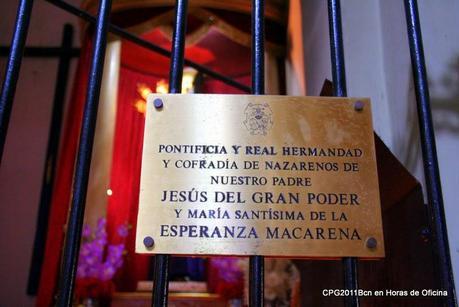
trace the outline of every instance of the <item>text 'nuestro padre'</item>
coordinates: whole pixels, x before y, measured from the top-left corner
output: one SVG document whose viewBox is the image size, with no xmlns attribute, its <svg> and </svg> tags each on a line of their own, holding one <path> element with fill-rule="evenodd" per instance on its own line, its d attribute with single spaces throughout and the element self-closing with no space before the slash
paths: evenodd
<svg viewBox="0 0 459 307">
<path fill-rule="evenodd" d="M 148 99 L 144 139 L 140 195 L 136 244 L 136 252 L 184 255 L 255 255 L 293 257 L 354 257 L 379 258 L 384 256 L 381 215 L 370 103 L 369 99 L 309 97 L 229 95 L 152 95 Z M 154 99 L 161 99 L 162 107 L 154 107 Z"/>
</svg>

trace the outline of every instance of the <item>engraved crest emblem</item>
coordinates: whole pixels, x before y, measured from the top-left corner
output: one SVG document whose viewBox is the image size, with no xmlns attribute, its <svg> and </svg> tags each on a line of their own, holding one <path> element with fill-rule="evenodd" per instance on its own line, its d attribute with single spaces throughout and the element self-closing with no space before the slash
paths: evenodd
<svg viewBox="0 0 459 307">
<path fill-rule="evenodd" d="M 272 111 L 267 103 L 261 104 L 257 104 L 249 103 L 245 110 L 245 118 L 244 123 L 250 134 L 255 135 L 266 135 L 268 131 L 272 128 L 273 124 L 272 115 Z"/>
</svg>

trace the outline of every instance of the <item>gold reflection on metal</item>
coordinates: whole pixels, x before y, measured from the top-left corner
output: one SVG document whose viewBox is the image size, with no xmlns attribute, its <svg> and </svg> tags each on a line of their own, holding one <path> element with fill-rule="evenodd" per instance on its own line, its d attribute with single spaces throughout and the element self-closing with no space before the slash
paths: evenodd
<svg viewBox="0 0 459 307">
<path fill-rule="evenodd" d="M 384 249 L 371 111 L 369 99 L 345 98 L 232 95 L 166 95 L 152 94 L 148 98 L 144 140 L 136 248 L 137 253 L 221 255 L 255 255 L 291 257 L 342 257 L 349 256 L 375 258 L 384 257 Z"/>
</svg>

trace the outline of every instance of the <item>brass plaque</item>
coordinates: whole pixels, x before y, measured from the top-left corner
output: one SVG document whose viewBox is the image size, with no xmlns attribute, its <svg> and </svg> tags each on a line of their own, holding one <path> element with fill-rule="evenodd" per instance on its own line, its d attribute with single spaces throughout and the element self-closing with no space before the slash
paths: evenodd
<svg viewBox="0 0 459 307">
<path fill-rule="evenodd" d="M 350 256 L 370 258 L 384 256 L 384 248 L 373 132 L 369 99 L 309 97 L 229 95 L 152 95 L 148 98 L 144 140 L 136 246 L 137 253 L 204 255 L 256 255 L 290 257 L 337 257 Z"/>
</svg>

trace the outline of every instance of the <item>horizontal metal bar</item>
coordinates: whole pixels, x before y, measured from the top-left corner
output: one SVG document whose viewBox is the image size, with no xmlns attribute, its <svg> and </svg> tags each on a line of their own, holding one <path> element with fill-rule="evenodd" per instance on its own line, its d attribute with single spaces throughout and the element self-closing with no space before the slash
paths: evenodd
<svg viewBox="0 0 459 307">
<path fill-rule="evenodd" d="M 64 49 L 61 47 L 25 47 L 23 56 L 26 57 L 49 58 L 57 58 L 63 56 L 63 55 L 71 57 L 79 57 L 81 49 L 76 47 L 68 49 Z M 0 46 L 0 57 L 7 57 L 10 51 L 10 46 Z"/>
<path fill-rule="evenodd" d="M 72 202 L 69 215 L 64 250 L 63 263 L 60 281 L 60 290 L 57 304 L 59 307 L 72 306 L 73 292 L 77 268 L 79 248 L 81 239 L 85 207 L 87 189 L 95 130 L 104 63 L 106 46 L 108 31 L 109 18 L 111 10 L 111 0 L 101 0 L 98 15 L 95 32 L 93 50 L 84 110 L 81 129 L 73 187 Z"/>
<path fill-rule="evenodd" d="M 5 144 L 8 127 L 10 117 L 18 79 L 21 63 L 29 26 L 31 13 L 33 5 L 33 0 L 21 0 L 19 3 L 16 19 L 14 32 L 12 40 L 11 47 L 0 97 L 0 165 L 2 160 L 4 145 Z"/>
<path fill-rule="evenodd" d="M 424 54 L 418 9 L 416 0 L 404 0 L 409 43 L 416 97 L 421 139 L 421 144 L 424 166 L 424 170 L 428 200 L 429 215 L 433 234 L 433 251 L 437 265 L 436 271 L 440 281 L 440 289 L 448 291 L 448 296 L 443 298 L 444 305 L 450 307 L 457 306 L 453 274 L 450 253 L 444 207 L 441 187 L 433 124 L 430 106 L 430 99 Z"/>
<path fill-rule="evenodd" d="M 120 37 L 166 57 L 170 57 L 171 53 L 170 51 L 145 40 L 133 34 L 126 31 L 120 27 L 109 23 L 109 31 L 114 34 L 118 35 Z M 185 59 L 184 61 L 185 65 L 193 68 L 213 78 L 221 81 L 229 85 L 239 89 L 250 94 L 251 88 L 236 81 L 195 62 Z M 96 18 L 90 14 L 72 5 L 62 1 L 52 0 L 44 0 L 62 9 L 87 21 L 94 24 L 96 22 Z"/>
</svg>

